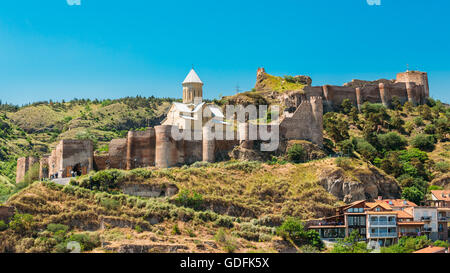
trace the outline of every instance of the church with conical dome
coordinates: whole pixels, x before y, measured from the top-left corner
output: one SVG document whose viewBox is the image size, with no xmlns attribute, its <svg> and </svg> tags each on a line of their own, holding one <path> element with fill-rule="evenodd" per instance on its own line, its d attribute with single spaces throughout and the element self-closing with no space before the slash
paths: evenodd
<svg viewBox="0 0 450 273">
<path fill-rule="evenodd" d="M 203 83 L 193 68 L 191 70 L 185 79 L 182 84 L 183 90 L 183 103 L 174 102 L 167 114 L 167 117 L 160 123 L 164 125 L 178 126 L 180 129 L 187 130 L 194 130 L 201 131 L 204 126 L 209 122 L 212 122 L 216 124 L 226 124 L 224 121 L 224 115 L 221 109 L 216 105 L 203 102 Z"/>
</svg>

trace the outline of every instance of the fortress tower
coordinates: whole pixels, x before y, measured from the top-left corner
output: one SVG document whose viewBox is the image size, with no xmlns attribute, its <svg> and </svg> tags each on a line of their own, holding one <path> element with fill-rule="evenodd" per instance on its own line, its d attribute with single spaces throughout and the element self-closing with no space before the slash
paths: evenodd
<svg viewBox="0 0 450 273">
<path fill-rule="evenodd" d="M 182 84 L 183 86 L 183 103 L 187 104 L 194 103 L 194 99 L 197 98 L 202 98 L 203 96 L 203 83 L 200 79 L 196 72 L 192 68 L 191 70 L 185 79 Z M 198 103 L 200 102 L 195 102 Z"/>
</svg>

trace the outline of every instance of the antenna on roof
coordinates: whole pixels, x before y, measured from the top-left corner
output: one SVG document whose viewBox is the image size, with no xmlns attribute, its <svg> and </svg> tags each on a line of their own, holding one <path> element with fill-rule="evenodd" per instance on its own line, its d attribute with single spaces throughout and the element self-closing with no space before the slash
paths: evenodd
<svg viewBox="0 0 450 273">
<path fill-rule="evenodd" d="M 236 86 L 236 93 L 237 95 L 240 91 L 240 87 L 238 83 Z"/>
</svg>

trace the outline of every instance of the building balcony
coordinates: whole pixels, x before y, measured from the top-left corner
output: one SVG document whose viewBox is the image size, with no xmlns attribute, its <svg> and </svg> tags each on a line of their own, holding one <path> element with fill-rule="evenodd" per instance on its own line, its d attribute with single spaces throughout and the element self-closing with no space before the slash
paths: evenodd
<svg viewBox="0 0 450 273">
<path fill-rule="evenodd" d="M 447 217 L 440 217 L 439 216 L 438 221 L 443 222 L 447 222 L 448 218 L 447 220 Z"/>
<path fill-rule="evenodd" d="M 398 236 L 397 232 L 380 232 L 376 233 L 369 233 L 371 239 L 372 238 L 390 238 L 394 237 L 394 238 L 398 237 Z"/>
<path fill-rule="evenodd" d="M 400 237 L 415 237 L 420 236 L 420 232 L 401 232 L 400 235 Z"/>
<path fill-rule="evenodd" d="M 431 232 L 432 230 L 432 228 L 430 227 L 426 227 L 428 228 L 423 228 L 423 231 L 426 232 Z"/>
<path fill-rule="evenodd" d="M 374 221 L 369 223 L 371 224 L 369 225 L 376 226 L 395 226 L 398 224 L 394 221 Z"/>
<path fill-rule="evenodd" d="M 431 221 L 431 216 L 423 216 L 422 218 L 421 216 L 421 221 Z"/>
</svg>

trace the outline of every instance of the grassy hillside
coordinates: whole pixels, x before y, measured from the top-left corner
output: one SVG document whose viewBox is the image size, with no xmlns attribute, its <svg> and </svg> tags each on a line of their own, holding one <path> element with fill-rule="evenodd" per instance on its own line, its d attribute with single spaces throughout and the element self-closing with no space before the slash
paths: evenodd
<svg viewBox="0 0 450 273">
<path fill-rule="evenodd" d="M 419 204 L 430 191 L 430 182 L 434 179 L 445 176 L 450 170 L 449 144 L 450 132 L 450 108 L 440 102 L 429 99 L 427 104 L 416 107 L 412 107 L 409 103 L 402 105 L 394 100 L 394 110 L 387 109 L 381 105 L 367 103 L 363 105 L 361 113 L 346 99 L 341 106 L 339 112 L 327 113 L 324 117 L 324 125 L 326 136 L 325 142 L 328 150 L 338 151 L 345 155 L 361 158 L 382 169 L 387 173 L 396 177 L 403 189 L 403 197 Z"/>
<path fill-rule="evenodd" d="M 94 141 L 96 149 L 100 149 L 114 138 L 125 137 L 129 130 L 138 130 L 145 127 L 157 125 L 164 117 L 173 100 L 174 99 L 158 99 L 153 97 L 147 98 L 137 97 L 135 98 L 126 98 L 115 100 L 74 100 L 67 102 L 40 102 L 20 107 L 10 105 L 0 104 L 0 142 L 1 146 L 0 153 L 0 174 L 8 177 L 11 181 L 15 181 L 15 167 L 11 167 L 18 157 L 33 155 L 40 156 L 50 152 L 61 139 L 90 139 Z"/>
</svg>

